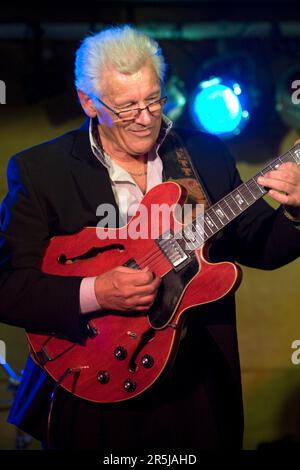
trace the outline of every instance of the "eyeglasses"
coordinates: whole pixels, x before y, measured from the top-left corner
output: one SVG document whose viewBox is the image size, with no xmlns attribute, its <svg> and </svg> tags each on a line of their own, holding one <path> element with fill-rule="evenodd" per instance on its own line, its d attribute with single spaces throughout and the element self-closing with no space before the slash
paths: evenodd
<svg viewBox="0 0 300 470">
<path fill-rule="evenodd" d="M 158 100 L 153 102 L 149 104 L 143 108 L 139 108 L 129 109 L 122 111 L 118 112 L 113 109 L 97 97 L 95 97 L 101 104 L 121 120 L 123 121 L 127 121 L 134 120 L 139 116 L 141 112 L 147 109 L 148 112 L 153 115 L 160 113 L 161 110 L 165 104 L 167 100 L 167 96 L 164 96 Z"/>
</svg>

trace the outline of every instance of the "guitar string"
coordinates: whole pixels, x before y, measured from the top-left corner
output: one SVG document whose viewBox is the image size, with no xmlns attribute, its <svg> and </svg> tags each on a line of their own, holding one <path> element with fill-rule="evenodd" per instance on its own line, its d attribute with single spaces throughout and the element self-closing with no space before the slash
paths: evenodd
<svg viewBox="0 0 300 470">
<path fill-rule="evenodd" d="M 143 262 L 150 262 L 151 258 L 157 254 L 158 252 L 162 254 L 162 256 L 165 256 L 160 250 L 158 246 L 155 250 L 150 251 L 147 255 L 139 260 L 136 260 L 140 266 Z M 224 198 L 217 202 L 216 204 L 219 204 Z M 226 198 L 228 196 L 227 194 Z M 246 184 L 245 182 L 244 184 Z"/>
<path fill-rule="evenodd" d="M 137 257 L 136 261 L 137 263 L 141 268 L 146 267 L 150 262 L 152 266 L 152 269 L 156 264 L 158 268 L 159 266 L 162 262 L 164 258 L 167 259 L 163 252 L 158 248 L 160 247 L 155 247 L 155 249 L 151 251 L 145 256 L 139 259 Z M 283 156 L 277 158 L 281 160 L 281 161 L 285 160 L 286 156 L 289 151 Z"/>
<path fill-rule="evenodd" d="M 148 262 L 143 266 L 144 265 L 140 265 L 142 268 L 148 266 L 153 270 L 159 268 L 161 265 L 162 267 L 163 258 L 163 254 L 161 254 L 160 259 L 157 259 L 150 263 L 148 263 Z M 150 267 L 149 265 L 150 264 Z"/>
<path fill-rule="evenodd" d="M 160 246 L 155 246 L 155 249 L 154 249 L 148 253 L 143 257 L 138 260 L 137 258 L 136 261 L 139 266 L 140 264 L 149 260 L 158 253 L 162 255 L 162 257 L 165 257 L 164 253 L 163 253 L 159 247 Z M 176 233 L 178 233 L 177 231 Z"/>
<path fill-rule="evenodd" d="M 139 258 L 136 259 L 138 265 L 140 266 L 143 264 L 141 263 L 146 263 L 154 261 L 153 258 L 154 256 L 154 258 L 158 255 L 159 258 L 161 254 L 162 256 L 163 254 L 159 248 L 156 248 L 156 249 L 151 252 L 151 251 L 145 256 L 141 258 L 137 259 Z"/>
</svg>

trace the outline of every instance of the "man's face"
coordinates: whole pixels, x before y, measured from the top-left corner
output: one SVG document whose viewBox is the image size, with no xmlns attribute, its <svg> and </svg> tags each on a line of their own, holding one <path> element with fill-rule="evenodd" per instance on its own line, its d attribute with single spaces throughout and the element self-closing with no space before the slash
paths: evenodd
<svg viewBox="0 0 300 470">
<path fill-rule="evenodd" d="M 110 154 L 117 156 L 131 155 L 136 156 L 145 154 L 152 148 L 157 139 L 161 125 L 162 113 L 159 111 L 152 115 L 147 109 L 141 112 L 136 119 L 126 122 L 120 121 L 117 117 L 98 102 L 96 101 L 100 135 L 105 150 Z M 160 86 L 158 77 L 151 62 L 147 62 L 140 70 L 135 73 L 130 75 L 121 73 L 114 70 L 106 70 L 102 78 L 101 86 L 102 90 L 101 100 L 110 107 L 117 112 L 128 109 L 139 108 L 143 108 L 154 101 L 160 99 Z"/>
</svg>

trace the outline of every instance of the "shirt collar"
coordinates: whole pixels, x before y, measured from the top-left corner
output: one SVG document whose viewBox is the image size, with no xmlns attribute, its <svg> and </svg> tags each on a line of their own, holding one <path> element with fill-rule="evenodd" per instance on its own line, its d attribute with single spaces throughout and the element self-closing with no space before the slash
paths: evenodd
<svg viewBox="0 0 300 470">
<path fill-rule="evenodd" d="M 111 166 L 111 160 L 108 154 L 104 150 L 100 142 L 97 124 L 97 118 L 90 118 L 89 127 L 89 137 L 91 148 L 94 154 L 105 167 L 110 168 Z M 159 149 L 172 127 L 173 123 L 167 116 L 163 115 L 162 120 L 161 126 L 158 137 L 156 143 L 155 149 L 157 154 Z"/>
</svg>

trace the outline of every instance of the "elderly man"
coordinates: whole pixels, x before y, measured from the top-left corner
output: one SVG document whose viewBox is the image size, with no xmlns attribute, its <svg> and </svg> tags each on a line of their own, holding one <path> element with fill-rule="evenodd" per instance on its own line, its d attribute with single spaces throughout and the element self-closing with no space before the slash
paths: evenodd
<svg viewBox="0 0 300 470">
<path fill-rule="evenodd" d="M 9 191 L 1 207 L 0 282 L 0 314 L 3 322 L 22 327 L 31 332 L 43 332 L 65 338 L 76 343 L 83 335 L 82 325 L 90 313 L 101 316 L 107 309 L 128 315 L 146 315 L 155 300 L 162 280 L 147 268 L 138 270 L 127 266 L 119 266 L 96 276 L 60 276 L 42 272 L 41 263 L 47 243 L 55 235 L 73 234 L 87 226 L 94 227 L 98 224 L 97 209 L 101 204 L 110 204 L 117 209 L 124 224 L 134 213 L 144 194 L 158 184 L 169 179 L 176 179 L 193 190 L 193 200 L 208 205 L 217 201 L 238 186 L 241 182 L 232 158 L 216 137 L 192 131 L 171 129 L 172 123 L 162 114 L 166 98 L 162 93 L 165 63 L 157 43 L 129 26 L 108 29 L 85 39 L 78 50 L 76 58 L 76 86 L 81 105 L 88 118 L 83 126 L 56 139 L 22 152 L 11 159 L 8 168 Z M 185 337 L 181 339 L 178 356 L 171 371 L 164 379 L 136 398 L 118 403 L 96 403 L 79 398 L 61 388 L 57 390 L 49 420 L 50 396 L 54 386 L 53 380 L 29 357 L 17 397 L 9 417 L 10 421 L 44 442 L 52 449 L 159 450 L 241 448 L 242 442 L 243 420 L 239 363 L 236 333 L 234 295 L 230 294 L 214 302 L 192 309 L 186 323 Z M 286 162 L 263 177 L 257 182 L 270 189 L 269 194 L 283 206 L 274 211 L 261 199 L 220 232 L 211 249 L 212 260 L 228 260 L 263 269 L 274 269 L 296 258 L 300 252 L 300 171 L 296 163 Z"/>
</svg>

